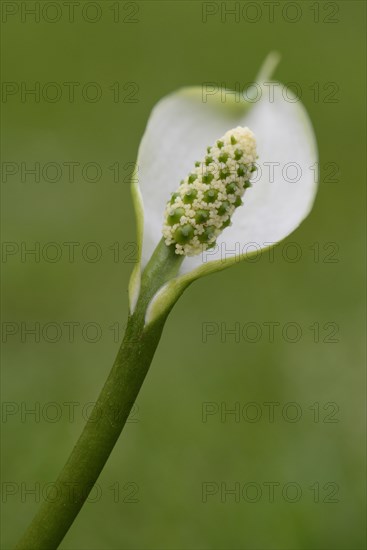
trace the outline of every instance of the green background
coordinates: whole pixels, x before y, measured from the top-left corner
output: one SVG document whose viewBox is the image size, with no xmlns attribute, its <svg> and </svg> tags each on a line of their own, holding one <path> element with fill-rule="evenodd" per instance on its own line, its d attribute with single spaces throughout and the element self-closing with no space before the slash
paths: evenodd
<svg viewBox="0 0 367 550">
<path fill-rule="evenodd" d="M 100 479 L 95 501 L 86 505 L 60 547 L 64 549 L 176 549 L 327 550 L 364 548 L 364 419 L 363 322 L 365 119 L 364 95 L 365 31 L 365 3 L 361 1 L 323 2 L 296 2 L 302 14 L 298 22 L 286 21 L 295 15 L 288 2 L 280 2 L 271 23 L 266 5 L 259 1 L 258 22 L 251 7 L 238 18 L 221 16 L 222 3 L 216 4 L 219 12 L 202 22 L 202 1 L 147 1 L 120 5 L 120 21 L 113 22 L 117 2 L 101 1 L 102 19 L 92 24 L 81 17 L 83 2 L 75 9 L 75 22 L 69 22 L 65 5 L 59 22 L 37 21 L 20 11 L 2 21 L 3 81 L 27 84 L 57 82 L 64 95 L 56 103 L 16 93 L 3 99 L 3 162 L 17 163 L 18 173 L 3 179 L 3 242 L 14 243 L 13 255 L 4 256 L 3 344 L 3 549 L 11 548 L 37 509 L 36 497 L 26 490 L 42 488 L 56 477 L 80 431 L 90 402 L 94 401 L 119 348 L 112 325 L 123 330 L 127 309 L 127 283 L 133 266 L 135 225 L 127 176 L 152 107 L 164 95 L 182 86 L 213 82 L 231 88 L 252 81 L 265 55 L 275 48 L 283 57 L 274 77 L 282 82 L 297 82 L 315 128 L 320 153 L 321 181 L 315 207 L 306 222 L 274 251 L 274 262 L 265 254 L 256 262 L 246 262 L 194 283 L 174 308 L 133 414 Z M 72 183 L 65 168 L 58 182 L 21 175 L 21 165 L 71 162 L 80 162 Z M 53 322 L 63 329 L 59 342 L 52 343 L 52 326 L 40 342 L 23 331 L 38 322 L 41 327 Z M 254 331 L 237 341 L 224 330 L 253 322 L 263 330 L 255 343 Z M 90 161 L 100 164 L 103 176 L 95 183 L 83 179 L 81 167 Z M 103 93 L 98 102 L 85 101 L 80 90 L 87 82 L 97 82 Z M 80 252 L 87 242 L 98 242 L 103 256 L 93 264 Z M 81 328 L 87 323 L 97 323 L 102 333 L 98 342 L 84 341 Z M 301 327 L 300 341 L 292 343 L 281 332 L 291 321 Z M 40 262 L 31 256 L 22 257 L 15 247 L 31 247 L 40 242 Z M 286 261 L 286 244 L 297 242 L 301 256 L 296 262 Z M 202 323 L 213 323 L 218 332 L 203 342 Z M 48 261 L 55 251 L 44 246 L 55 241 L 63 251 L 59 261 Z M 64 242 L 76 242 L 75 261 L 70 263 Z M 70 102 L 64 82 L 81 82 Z M 202 500 L 203 483 L 212 483 L 217 493 Z M 67 322 L 78 322 L 73 343 L 68 341 Z M 266 322 L 278 322 L 273 343 L 268 338 Z M 219 411 L 203 420 L 202 411 L 206 402 Z M 239 501 L 224 492 L 237 484 L 242 492 Z M 138 85 L 137 102 L 126 102 L 132 89 L 131 81 Z M 121 95 L 117 103 L 109 87 L 119 81 Z M 277 483 L 273 502 L 269 501 L 267 482 Z M 118 183 L 109 167 L 118 161 L 121 171 Z M 269 402 L 276 403 L 274 422 L 269 422 Z M 289 502 L 295 495 L 293 482 L 303 491 L 297 502 Z M 243 411 L 240 417 L 225 414 L 225 408 Z M 319 343 L 309 326 L 319 323 Z M 110 248 L 119 242 L 119 262 Z M 39 407 L 39 418 L 24 411 Z M 251 423 L 256 406 L 262 417 Z M 4 336 L 11 326 L 17 328 L 17 334 Z M 75 417 L 70 416 L 70 402 L 75 402 Z M 95 338 L 90 324 L 87 339 Z M 55 17 L 51 7 L 45 18 Z M 315 82 L 321 94 L 315 97 Z M 86 17 L 94 18 L 92 7 Z"/>
</svg>

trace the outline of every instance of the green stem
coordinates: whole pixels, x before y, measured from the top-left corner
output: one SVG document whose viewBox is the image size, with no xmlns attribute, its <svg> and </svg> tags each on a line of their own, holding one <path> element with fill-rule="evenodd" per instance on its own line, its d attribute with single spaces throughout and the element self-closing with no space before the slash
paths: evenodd
<svg viewBox="0 0 367 550">
<path fill-rule="evenodd" d="M 167 314 L 144 328 L 144 321 L 146 309 L 152 297 L 163 284 L 177 274 L 183 257 L 177 256 L 172 247 L 167 247 L 162 240 L 157 247 L 142 276 L 140 295 L 133 315 L 129 316 L 124 338 L 111 371 L 94 407 L 93 411 L 82 433 L 56 482 L 58 498 L 51 502 L 47 501 L 41 507 L 17 546 L 16 550 L 52 550 L 57 548 L 75 519 L 99 476 L 123 428 L 144 380 L 159 342 Z"/>
</svg>

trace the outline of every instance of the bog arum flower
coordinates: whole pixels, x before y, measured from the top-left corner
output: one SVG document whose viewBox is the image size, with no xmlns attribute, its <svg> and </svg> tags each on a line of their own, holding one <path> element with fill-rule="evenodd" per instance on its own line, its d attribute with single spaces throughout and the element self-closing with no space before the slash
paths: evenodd
<svg viewBox="0 0 367 550">
<path fill-rule="evenodd" d="M 283 239 L 299 225 L 311 209 L 316 191 L 313 169 L 317 156 L 313 131 L 305 110 L 289 90 L 285 96 L 281 87 L 270 86 L 266 81 L 275 65 L 277 56 L 272 55 L 266 60 L 257 80 L 262 90 L 272 90 L 271 95 L 253 103 L 244 99 L 239 102 L 230 94 L 211 95 L 208 101 L 203 101 L 201 88 L 184 88 L 162 99 L 153 111 L 139 149 L 137 166 L 139 182 L 135 179 L 132 188 L 138 228 L 139 261 L 133 271 L 129 284 L 130 313 L 124 338 L 111 371 L 86 425 L 69 458 L 55 483 L 57 498 L 45 501 L 17 546 L 17 550 L 33 548 L 57 548 L 80 510 L 111 452 L 127 419 L 151 363 L 169 311 L 186 287 L 198 277 L 229 266 L 251 254 L 245 243 L 255 243 L 259 249 L 268 247 Z M 296 182 L 282 177 L 285 166 L 290 163 L 297 167 L 299 177 Z M 273 180 L 262 167 L 280 167 Z M 257 167 L 259 175 L 251 188 L 251 178 Z"/>
<path fill-rule="evenodd" d="M 229 91 L 203 96 L 201 87 L 183 88 L 162 99 L 154 108 L 139 148 L 136 176 L 132 188 L 138 226 L 139 261 L 133 272 L 129 286 L 130 310 L 134 312 L 140 291 L 141 274 L 162 236 L 162 219 L 164 243 L 175 247 L 175 252 L 183 257 L 178 273 L 158 290 L 150 302 L 146 314 L 147 324 L 169 309 L 188 285 L 200 276 L 228 267 L 234 263 L 277 243 L 296 229 L 312 208 L 317 188 L 313 167 L 317 161 L 317 149 L 313 129 L 306 111 L 299 100 L 289 89 L 284 94 L 284 86 L 269 79 L 278 61 L 278 55 L 273 53 L 267 58 L 256 80 L 262 96 L 251 100 L 250 89 L 245 99 Z M 242 206 L 243 183 L 249 180 L 258 153 L 258 171 L 252 188 L 246 191 Z M 237 188 L 233 194 L 225 186 L 231 183 L 234 175 Z M 233 135 L 242 145 L 238 148 L 228 140 Z M 235 156 L 236 149 L 244 153 L 245 163 Z M 235 173 L 241 166 L 244 176 Z M 200 221 L 200 215 L 209 217 Z"/>
</svg>

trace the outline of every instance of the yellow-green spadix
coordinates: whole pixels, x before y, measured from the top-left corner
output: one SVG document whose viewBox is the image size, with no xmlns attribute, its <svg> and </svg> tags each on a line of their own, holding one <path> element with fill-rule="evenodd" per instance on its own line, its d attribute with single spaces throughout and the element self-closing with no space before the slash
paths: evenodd
<svg viewBox="0 0 367 550">
<path fill-rule="evenodd" d="M 241 206 L 244 193 L 250 186 L 250 180 L 255 168 L 255 162 L 257 157 L 255 136 L 248 127 L 237 127 L 228 131 L 211 146 L 207 148 L 204 158 L 196 162 L 192 170 L 182 182 L 167 204 L 164 216 L 163 233 L 167 247 L 174 243 L 176 254 L 191 256 L 199 254 L 205 250 L 214 246 L 216 239 L 231 222 L 231 217 L 237 207 Z"/>
</svg>

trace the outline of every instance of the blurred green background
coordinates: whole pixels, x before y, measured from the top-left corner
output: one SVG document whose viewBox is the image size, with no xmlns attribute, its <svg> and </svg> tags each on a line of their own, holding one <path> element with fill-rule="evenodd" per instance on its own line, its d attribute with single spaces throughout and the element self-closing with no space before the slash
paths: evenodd
<svg viewBox="0 0 367 550">
<path fill-rule="evenodd" d="M 321 182 L 314 210 L 302 226 L 274 251 L 274 262 L 265 254 L 256 262 L 246 262 L 195 283 L 174 308 L 135 409 L 89 501 L 61 545 L 64 550 L 154 549 L 353 550 L 364 548 L 364 320 L 365 104 L 365 2 L 277 2 L 271 19 L 269 3 L 174 1 L 79 2 L 72 17 L 66 3 L 39 2 L 40 20 L 29 12 L 35 2 L 2 2 L 3 149 L 2 153 L 3 239 L 3 397 L 2 548 L 11 548 L 26 527 L 68 455 L 114 359 L 127 314 L 127 285 L 134 258 L 135 224 L 128 179 L 151 108 L 164 95 L 182 86 L 212 81 L 230 88 L 252 81 L 265 55 L 274 48 L 283 55 L 275 76 L 278 81 L 298 83 L 315 128 L 320 152 Z M 288 242 L 298 243 L 298 261 L 285 261 Z M 40 182 L 24 170 L 40 163 Z M 277 323 L 273 343 L 268 336 L 268 322 Z M 40 85 L 39 97 L 25 94 L 25 89 Z M 241 332 L 239 340 L 224 331 L 237 326 Z M 39 259 L 23 251 L 39 246 Z M 294 326 L 301 330 L 299 340 L 292 343 Z M 217 333 L 202 341 L 207 326 Z M 239 16 L 226 15 L 226 9 L 235 7 Z M 75 161 L 75 180 L 67 172 Z M 226 409 L 237 409 L 237 415 L 226 414 Z M 36 326 L 36 336 L 25 331 Z M 268 415 L 274 406 L 274 422 Z"/>
</svg>

